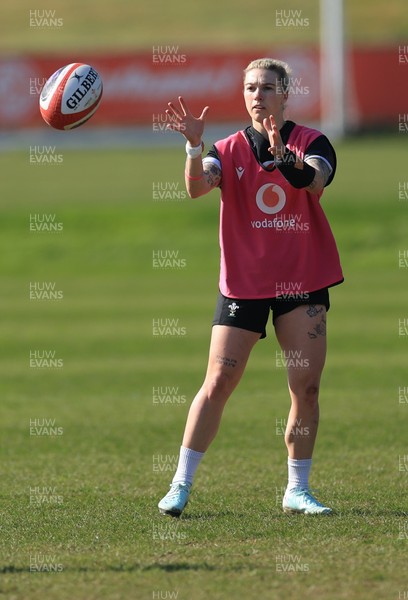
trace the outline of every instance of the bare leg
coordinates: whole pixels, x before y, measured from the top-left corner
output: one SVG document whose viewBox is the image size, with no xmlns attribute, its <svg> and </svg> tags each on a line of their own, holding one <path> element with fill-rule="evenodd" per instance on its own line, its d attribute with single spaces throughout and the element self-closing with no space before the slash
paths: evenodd
<svg viewBox="0 0 408 600">
<path fill-rule="evenodd" d="M 238 384 L 245 369 L 250 352 L 261 334 L 230 326 L 213 325 L 207 371 L 204 382 L 191 404 L 185 429 L 182 445 L 199 452 L 205 452 L 217 433 L 225 404 L 232 392 Z"/>
<path fill-rule="evenodd" d="M 288 362 L 288 383 L 291 400 L 291 405 L 285 435 L 285 440 L 289 457 L 295 459 L 307 459 L 312 457 L 319 421 L 319 408 L 318 399 L 320 379 L 325 362 L 326 350 L 326 308 L 321 305 L 306 305 L 298 307 L 292 311 L 277 318 L 275 324 L 275 329 L 278 340 Z M 301 366 L 292 363 L 300 361 Z"/>
</svg>

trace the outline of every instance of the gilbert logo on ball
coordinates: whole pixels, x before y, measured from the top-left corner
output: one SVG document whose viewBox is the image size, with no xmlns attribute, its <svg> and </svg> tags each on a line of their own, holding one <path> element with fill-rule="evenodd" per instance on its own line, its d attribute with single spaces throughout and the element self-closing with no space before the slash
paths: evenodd
<svg viewBox="0 0 408 600">
<path fill-rule="evenodd" d="M 101 100 L 103 87 L 101 77 L 95 69 L 89 65 L 82 63 L 72 63 L 57 70 L 47 81 L 42 90 L 39 101 L 41 114 L 46 123 L 55 129 L 64 130 L 72 129 L 83 124 L 95 113 Z"/>
</svg>

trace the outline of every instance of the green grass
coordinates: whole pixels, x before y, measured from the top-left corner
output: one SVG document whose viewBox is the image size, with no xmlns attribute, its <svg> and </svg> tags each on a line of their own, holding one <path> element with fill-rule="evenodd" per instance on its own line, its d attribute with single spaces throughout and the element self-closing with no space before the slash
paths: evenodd
<svg viewBox="0 0 408 600">
<path fill-rule="evenodd" d="M 319 43 L 319 3 L 315 0 L 288 0 L 283 1 L 274 0 L 266 4 L 258 0 L 225 0 L 217 5 L 216 10 L 187 0 L 178 0 L 175 4 L 154 0 L 150 2 L 136 2 L 129 0 L 102 0 L 96 3 L 72 0 L 68 3 L 57 1 L 44 5 L 33 4 L 32 0 L 21 0 L 4 3 L 0 25 L 0 51 L 11 53 L 25 51 L 45 52 L 110 51 L 125 49 L 141 49 L 150 52 L 153 45 L 179 44 L 184 51 L 201 48 L 247 49 L 257 48 L 267 50 L 271 45 Z M 353 43 L 383 44 L 406 41 L 408 18 L 405 0 L 345 0 L 346 40 Z M 301 27 L 275 26 L 275 10 L 300 11 L 304 23 Z M 36 27 L 30 25 L 30 11 L 37 11 L 32 18 L 41 19 L 42 10 L 53 11 L 50 18 L 61 19 L 60 26 Z"/>
<path fill-rule="evenodd" d="M 61 166 L 30 166 L 27 152 L 0 155 L 2 210 L 0 244 L 2 339 L 0 350 L 2 494 L 0 504 L 0 596 L 8 599 L 111 600 L 132 598 L 175 597 L 179 599 L 272 598 L 306 597 L 338 599 L 395 598 L 407 588 L 405 559 L 408 539 L 398 539 L 400 531 L 408 533 L 406 493 L 407 473 L 399 471 L 399 457 L 407 454 L 406 435 L 408 404 L 398 404 L 398 387 L 408 385 L 406 374 L 407 338 L 398 336 L 398 318 L 407 317 L 407 271 L 398 268 L 398 251 L 406 248 L 406 203 L 398 201 L 398 182 L 407 180 L 402 138 L 352 138 L 338 145 L 339 171 L 323 202 L 339 246 L 347 282 L 332 291 L 329 318 L 329 353 L 322 386 L 322 417 L 311 484 L 338 513 L 327 519 L 290 518 L 279 509 L 281 490 L 286 481 L 286 454 L 282 437 L 275 432 L 276 419 L 286 418 L 289 405 L 284 372 L 275 366 L 276 343 L 271 327 L 267 338 L 255 347 L 245 376 L 227 406 L 221 430 L 199 470 L 189 509 L 178 522 L 161 518 L 155 506 L 167 487 L 172 472 L 153 472 L 153 455 L 177 455 L 188 404 L 201 382 L 204 372 L 218 276 L 218 192 L 197 201 L 152 202 L 152 182 L 179 182 L 182 190 L 183 150 L 64 151 Z M 165 271 L 152 269 L 152 250 L 176 250 L 186 261 L 186 268 Z M 152 318 L 177 318 L 188 334 L 177 338 L 152 338 Z M 55 214 L 64 227 L 61 233 L 30 233 L 29 214 Z M 62 369 L 30 369 L 29 352 L 34 349 L 51 350 L 64 361 Z M 29 301 L 29 283 L 51 281 L 64 295 L 60 301 Z M 63 501 L 56 505 L 30 506 L 30 487 L 50 487 Z M 61 436 L 30 436 L 30 419 L 51 419 L 64 430 Z M 152 387 L 174 386 L 186 403 L 154 405 Z M 46 554 L 58 573 L 29 573 L 30 559 Z M 282 573 L 282 555 L 302 570 Z"/>
</svg>

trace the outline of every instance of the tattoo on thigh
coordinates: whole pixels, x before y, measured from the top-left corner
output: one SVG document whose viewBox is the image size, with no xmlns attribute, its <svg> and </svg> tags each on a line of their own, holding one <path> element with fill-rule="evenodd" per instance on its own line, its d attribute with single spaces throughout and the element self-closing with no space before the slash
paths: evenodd
<svg viewBox="0 0 408 600">
<path fill-rule="evenodd" d="M 314 339 L 318 337 L 319 336 L 321 336 L 325 337 L 326 335 L 326 320 L 323 316 L 321 320 L 313 329 L 313 331 L 308 331 L 308 334 L 309 338 Z"/>
<path fill-rule="evenodd" d="M 223 356 L 219 355 L 217 355 L 216 358 L 216 362 L 225 366 L 234 368 L 237 364 L 237 360 Z"/>
<path fill-rule="evenodd" d="M 306 311 L 309 316 L 311 317 L 315 317 L 315 316 L 323 311 L 323 308 L 317 308 L 316 305 L 309 305 L 307 311 Z"/>
</svg>

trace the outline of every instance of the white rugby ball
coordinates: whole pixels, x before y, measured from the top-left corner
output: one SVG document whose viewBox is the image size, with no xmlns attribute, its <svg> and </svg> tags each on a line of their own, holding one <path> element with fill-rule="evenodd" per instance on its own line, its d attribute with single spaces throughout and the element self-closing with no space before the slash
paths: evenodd
<svg viewBox="0 0 408 600">
<path fill-rule="evenodd" d="M 46 82 L 41 92 L 39 104 L 41 114 L 46 123 L 55 129 L 64 130 L 72 129 L 85 123 L 96 111 L 101 100 L 103 87 L 101 78 L 98 72 L 89 65 L 77 62 L 65 66 L 56 71 Z"/>
</svg>

